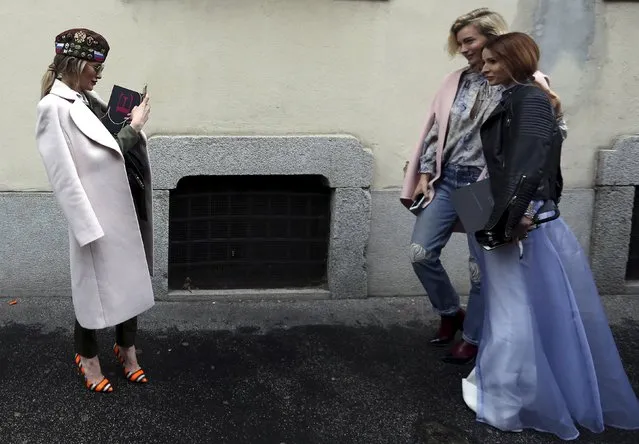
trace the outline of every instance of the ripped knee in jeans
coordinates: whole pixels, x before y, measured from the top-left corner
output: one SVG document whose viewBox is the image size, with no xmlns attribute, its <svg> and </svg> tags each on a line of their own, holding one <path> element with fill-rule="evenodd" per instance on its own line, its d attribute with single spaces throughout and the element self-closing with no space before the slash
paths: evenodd
<svg viewBox="0 0 639 444">
<path fill-rule="evenodd" d="M 410 259 L 412 263 L 423 262 L 430 262 L 437 259 L 437 255 L 433 252 L 424 248 L 421 244 L 412 243 L 410 247 Z"/>
</svg>

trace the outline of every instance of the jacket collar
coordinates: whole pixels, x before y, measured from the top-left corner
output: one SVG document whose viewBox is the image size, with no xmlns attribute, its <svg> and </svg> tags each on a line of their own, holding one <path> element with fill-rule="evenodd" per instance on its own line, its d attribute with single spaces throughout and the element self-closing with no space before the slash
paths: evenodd
<svg viewBox="0 0 639 444">
<path fill-rule="evenodd" d="M 502 92 L 502 97 L 501 101 L 502 103 L 510 98 L 514 94 L 519 91 L 528 86 L 533 86 L 534 84 L 534 79 L 524 83 L 516 83 L 506 89 Z"/>
<path fill-rule="evenodd" d="M 460 79 L 461 77 L 468 68 L 464 67 L 455 71 L 454 71 L 448 80 L 447 84 L 442 89 L 443 93 L 441 98 L 440 106 L 434 111 L 437 115 L 437 121 L 442 122 L 446 122 L 446 132 L 450 113 L 452 107 L 458 90 Z"/>
<path fill-rule="evenodd" d="M 81 94 L 75 91 L 68 86 L 60 80 L 56 79 L 51 89 L 50 93 L 65 99 L 73 102 L 78 99 L 82 100 Z"/>
<path fill-rule="evenodd" d="M 101 108 L 105 111 L 107 110 L 108 104 L 94 91 L 85 91 L 85 95 L 88 97 L 89 101 L 93 101 L 99 104 Z"/>
<path fill-rule="evenodd" d="M 508 107 L 509 107 L 514 95 L 518 92 L 525 88 L 529 86 L 533 86 L 533 81 L 530 82 L 515 84 L 509 87 L 502 92 L 501 99 L 488 118 L 487 118 L 482 126 L 493 120 L 500 115 L 505 112 Z"/>
<path fill-rule="evenodd" d="M 72 102 L 70 113 L 72 119 L 78 128 L 89 138 L 99 144 L 117 151 L 121 156 L 121 151 L 116 141 L 99 119 L 95 115 L 85 104 L 80 93 L 76 92 L 60 80 L 55 80 L 51 93 Z M 85 92 L 91 97 L 102 102 L 96 94 L 92 92 Z"/>
</svg>

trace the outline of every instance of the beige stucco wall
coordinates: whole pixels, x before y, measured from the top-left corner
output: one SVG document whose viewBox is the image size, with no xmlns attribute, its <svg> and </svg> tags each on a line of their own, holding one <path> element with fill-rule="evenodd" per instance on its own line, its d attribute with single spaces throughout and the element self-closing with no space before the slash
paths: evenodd
<svg viewBox="0 0 639 444">
<path fill-rule="evenodd" d="M 455 17 L 480 4 L 431 0 L 356 1 L 341 0 L 118 0 L 49 2 L 38 0 L 3 2 L 0 23 L 5 40 L 5 62 L 0 73 L 3 105 L 0 109 L 0 190 L 45 190 L 49 188 L 33 141 L 34 119 L 41 75 L 53 57 L 53 36 L 70 27 L 85 26 L 105 34 L 112 47 L 104 77 L 97 90 L 107 98 L 113 82 L 136 89 L 148 82 L 153 109 L 148 134 L 293 134 L 348 133 L 356 136 L 375 154 L 375 189 L 400 186 L 404 161 L 415 144 L 429 101 L 445 73 L 464 62 L 449 59 L 443 51 L 448 28 Z M 639 17 L 639 5 L 629 3 L 610 5 L 597 2 L 592 23 L 572 23 L 567 16 L 565 28 L 590 26 L 594 40 L 580 43 L 588 52 L 567 50 L 550 69 L 553 85 L 565 101 L 570 127 L 564 165 L 568 187 L 591 187 L 595 149 L 608 145 L 616 135 L 636 132 L 639 85 L 635 78 L 639 62 L 631 57 L 631 47 L 639 38 L 635 25 Z M 549 15 L 557 1 L 485 0 L 482 4 L 497 9 L 518 29 L 532 29 L 541 4 Z M 562 47 L 561 33 L 552 34 L 541 47 L 545 51 Z"/>
</svg>

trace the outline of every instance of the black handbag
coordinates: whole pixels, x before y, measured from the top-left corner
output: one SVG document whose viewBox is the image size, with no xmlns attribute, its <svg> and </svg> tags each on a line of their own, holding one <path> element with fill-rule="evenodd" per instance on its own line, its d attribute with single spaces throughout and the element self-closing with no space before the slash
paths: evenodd
<svg viewBox="0 0 639 444">
<path fill-rule="evenodd" d="M 130 150 L 124 154 L 126 172 L 136 212 L 139 219 L 146 221 L 148 216 L 146 207 L 144 173 L 144 166 L 141 160 Z"/>
</svg>

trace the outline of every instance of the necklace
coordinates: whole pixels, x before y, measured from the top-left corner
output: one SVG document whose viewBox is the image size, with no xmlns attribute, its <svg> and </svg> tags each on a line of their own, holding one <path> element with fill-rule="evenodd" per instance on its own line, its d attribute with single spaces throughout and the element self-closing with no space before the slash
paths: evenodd
<svg viewBox="0 0 639 444">
<path fill-rule="evenodd" d="M 489 99 L 491 95 L 490 92 L 490 88 L 487 82 L 483 82 L 479 88 L 475 97 L 475 100 L 470 112 L 470 119 L 474 121 L 477 117 L 480 110 L 484 108 L 483 106 L 487 99 Z"/>
</svg>

